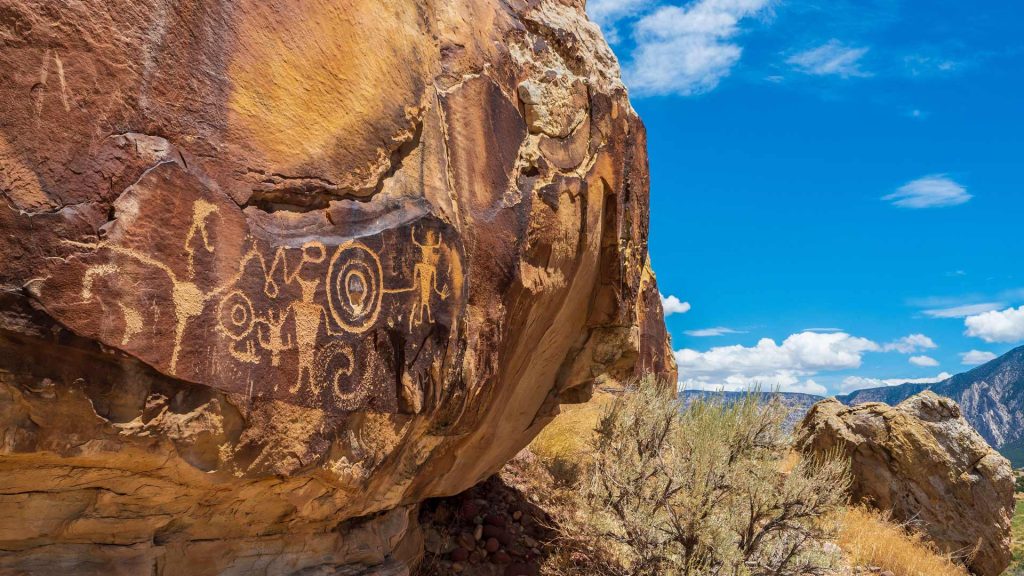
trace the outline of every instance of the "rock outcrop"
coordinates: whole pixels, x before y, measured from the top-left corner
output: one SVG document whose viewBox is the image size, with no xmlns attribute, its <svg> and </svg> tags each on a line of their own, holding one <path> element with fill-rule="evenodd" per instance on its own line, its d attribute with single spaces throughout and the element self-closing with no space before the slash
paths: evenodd
<svg viewBox="0 0 1024 576">
<path fill-rule="evenodd" d="M 895 404 L 924 390 L 931 390 L 940 395 L 951 398 L 957 402 L 965 417 L 987 442 L 1007 456 L 1015 467 L 1024 466 L 1024 347 L 1018 347 L 995 359 L 967 372 L 959 374 L 937 383 L 925 384 L 908 383 L 897 386 L 859 390 L 840 398 L 845 403 L 851 405 L 867 402 L 883 402 Z"/>
<path fill-rule="evenodd" d="M 823 454 L 831 450 L 839 450 L 850 456 L 853 480 L 851 490 L 853 499 L 891 512 L 897 521 L 913 523 L 943 551 L 958 556 L 972 572 L 981 576 L 999 576 L 1012 560 L 1010 549 L 1010 522 L 1014 508 L 1014 486 L 1012 470 L 1007 460 L 990 447 L 962 416 L 956 402 L 925 391 L 893 407 L 879 403 L 869 403 L 850 408 L 833 399 L 820 402 L 811 409 L 797 430 L 797 447 L 805 453 Z"/>
<path fill-rule="evenodd" d="M 0 0 L 0 572 L 32 574 L 396 574 L 408 569 L 423 549 L 414 509 L 424 498 L 459 493 L 497 470 L 539 431 L 565 401 L 584 401 L 595 379 L 630 377 L 641 370 L 673 371 L 654 279 L 643 271 L 647 257 L 648 183 L 644 128 L 628 102 L 614 57 L 577 0 L 330 0 L 85 0 L 73 4 Z"/>
</svg>

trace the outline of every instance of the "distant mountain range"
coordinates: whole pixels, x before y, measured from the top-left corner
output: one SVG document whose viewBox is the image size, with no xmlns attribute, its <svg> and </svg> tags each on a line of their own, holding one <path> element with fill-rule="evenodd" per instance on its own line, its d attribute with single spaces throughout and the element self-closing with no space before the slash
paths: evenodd
<svg viewBox="0 0 1024 576">
<path fill-rule="evenodd" d="M 847 395 L 836 397 L 841 401 L 850 405 L 876 401 L 894 404 L 924 390 L 931 390 L 938 394 L 951 398 L 959 404 L 964 416 L 990 444 L 1010 459 L 1016 467 L 1024 466 L 1024 347 L 1019 347 L 994 360 L 969 371 L 934 384 L 905 384 L 889 387 L 859 390 Z"/>
<path fill-rule="evenodd" d="M 896 404 L 926 389 L 953 399 L 960 405 L 963 415 L 990 444 L 1010 459 L 1015 468 L 1024 466 L 1024 345 L 972 370 L 933 384 L 907 384 L 859 390 L 836 398 L 846 404 L 853 405 L 868 402 L 883 402 L 891 405 Z M 794 424 L 800 420 L 810 406 L 823 398 L 814 395 L 791 393 L 778 393 L 779 397 L 791 408 L 790 421 Z M 681 395 L 685 402 L 697 397 L 719 394 L 714 392 L 684 391 Z M 742 392 L 724 393 L 727 399 L 742 396 Z"/>
<path fill-rule="evenodd" d="M 824 398 L 819 396 L 801 393 L 783 392 L 762 392 L 762 397 L 766 400 L 771 397 L 778 398 L 789 410 L 785 424 L 788 430 L 794 428 L 803 418 L 811 406 Z M 694 399 L 723 398 L 728 404 L 745 396 L 748 392 L 723 392 L 686 390 L 679 393 L 684 405 L 689 405 Z"/>
</svg>

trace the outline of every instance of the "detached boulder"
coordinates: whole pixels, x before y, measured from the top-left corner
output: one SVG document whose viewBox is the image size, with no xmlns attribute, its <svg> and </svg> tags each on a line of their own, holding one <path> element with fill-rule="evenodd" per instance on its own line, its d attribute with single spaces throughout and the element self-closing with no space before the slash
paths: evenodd
<svg viewBox="0 0 1024 576">
<path fill-rule="evenodd" d="M 943 551 L 957 555 L 972 572 L 980 576 L 999 576 L 1011 562 L 1011 519 L 1014 508 L 1014 484 L 1010 463 L 987 444 L 962 416 L 955 401 L 924 391 L 894 407 L 880 403 L 869 403 L 850 408 L 834 399 L 818 402 L 809 412 L 797 430 L 797 448 L 805 453 L 823 453 L 837 448 L 850 456 L 853 480 L 851 489 L 853 500 L 891 511 L 895 520 L 913 523 Z"/>
</svg>

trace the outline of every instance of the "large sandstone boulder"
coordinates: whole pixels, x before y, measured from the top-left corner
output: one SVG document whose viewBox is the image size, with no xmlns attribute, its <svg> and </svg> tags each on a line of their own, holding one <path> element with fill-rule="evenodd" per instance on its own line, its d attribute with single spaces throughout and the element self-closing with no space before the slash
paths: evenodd
<svg viewBox="0 0 1024 576">
<path fill-rule="evenodd" d="M 1011 562 L 1011 519 L 1014 508 L 1014 483 L 1010 463 L 990 447 L 962 416 L 955 401 L 925 391 L 893 407 L 877 402 L 848 407 L 833 399 L 820 402 L 811 409 L 797 430 L 797 446 L 806 453 L 822 454 L 832 450 L 841 450 L 851 458 L 853 499 L 891 512 L 896 520 L 914 524 L 942 550 L 960 557 L 972 572 L 981 576 L 999 576 Z"/>
<path fill-rule="evenodd" d="M 654 276 L 644 270 L 647 256 L 648 182 L 644 128 L 629 104 L 614 57 L 577 0 L 84 0 L 77 2 L 0 0 L 0 573 L 183 574 L 401 573 L 422 550 L 413 519 L 415 504 L 429 497 L 457 493 L 486 477 L 529 442 L 565 401 L 584 401 L 596 380 L 629 377 L 642 369 L 673 373 Z"/>
</svg>

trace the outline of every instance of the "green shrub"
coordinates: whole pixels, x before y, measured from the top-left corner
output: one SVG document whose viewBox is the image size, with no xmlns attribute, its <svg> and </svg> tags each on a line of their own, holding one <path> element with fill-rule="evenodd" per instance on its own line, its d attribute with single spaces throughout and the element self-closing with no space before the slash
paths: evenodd
<svg viewBox="0 0 1024 576">
<path fill-rule="evenodd" d="M 652 379 L 644 379 L 604 408 L 579 485 L 570 493 L 566 516 L 560 520 L 565 531 L 573 534 L 573 553 L 564 554 L 561 573 L 660 575 L 667 574 L 722 576 L 823 574 L 838 560 L 824 543 L 836 535 L 835 513 L 845 502 L 849 479 L 847 464 L 836 456 L 817 461 L 797 460 L 789 471 L 783 469 L 783 461 L 789 452 L 789 438 L 782 428 L 786 409 L 774 400 L 762 405 L 760 394 L 749 394 L 743 400 L 727 403 L 720 399 L 696 400 L 685 409 Z"/>
</svg>

